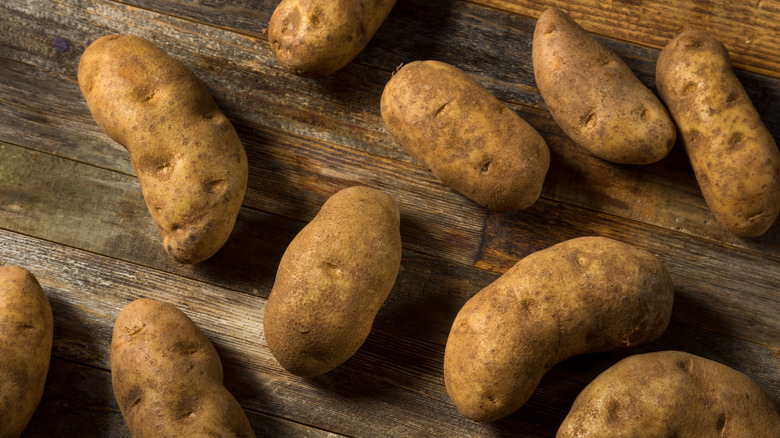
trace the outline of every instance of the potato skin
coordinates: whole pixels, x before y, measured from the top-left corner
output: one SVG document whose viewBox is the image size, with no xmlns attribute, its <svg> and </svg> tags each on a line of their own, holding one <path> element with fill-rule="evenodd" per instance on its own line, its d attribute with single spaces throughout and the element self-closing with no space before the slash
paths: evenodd
<svg viewBox="0 0 780 438">
<path fill-rule="evenodd" d="M 275 282 L 266 305 L 264 317 L 264 333 L 269 349 L 283 368 L 294 374 L 309 377 L 324 373 L 343 363 L 357 351 L 370 332 L 376 314 L 392 288 L 399 270 L 401 257 L 400 218 L 396 204 L 389 196 L 375 189 L 356 186 L 339 191 L 328 200 L 314 219 L 295 237 L 286 250 L 279 265 Z"/>
<path fill-rule="evenodd" d="M 111 370 L 114 395 L 133 438 L 175 436 L 255 437 L 244 411 L 223 385 L 223 371 L 219 356 L 211 343 L 195 324 L 182 312 L 173 306 L 153 299 L 145 298 L 133 301 L 122 310 L 116 319 L 111 345 Z"/>
<path fill-rule="evenodd" d="M 612 350 L 650 342 L 662 334 L 669 322 L 673 300 L 673 283 L 662 262 L 649 252 L 625 243 L 602 237 L 582 237 L 563 242 L 525 257 L 503 275 L 471 298 L 456 316 L 445 348 L 444 375 L 447 392 L 461 414 L 473 420 L 483 422 L 497 420 L 520 408 L 532 394 L 544 374 L 556 364 L 574 355 Z"/>
<path fill-rule="evenodd" d="M 612 162 L 624 164 L 649 164 L 664 158 L 674 145 L 676 137 L 675 126 L 666 109 L 656 96 L 643 85 L 619 56 L 595 40 L 580 26 L 566 14 L 554 8 L 548 8 L 538 19 L 533 38 L 532 61 L 537 86 L 552 115 L 563 131 L 576 143 L 597 157 Z"/>
<path fill-rule="evenodd" d="M 395 5 L 396 0 L 282 0 L 275 10 L 269 23 L 268 32 L 269 43 L 279 62 L 284 69 L 294 74 L 306 77 L 315 77 L 330 74 L 342 68 L 358 55 L 368 43 Z"/>
<path fill-rule="evenodd" d="M 400 145 L 416 160 L 428 168 L 443 183 L 476 202 L 494 211 L 515 211 L 529 207 L 538 199 L 549 166 L 550 152 L 543 138 L 533 127 L 502 103 L 470 76 L 453 66 L 437 61 L 416 61 L 402 67 L 385 86 L 381 100 L 381 113 L 386 127 Z"/>
<path fill-rule="evenodd" d="M 722 364 L 692 354 L 676 351 L 663 351 L 631 356 L 622 360 L 599 375 L 579 395 L 557 433 L 557 438 L 594 437 L 748 437 L 780 438 L 780 412 L 766 393 L 753 381 L 743 374 Z"/>
<path fill-rule="evenodd" d="M 209 257 L 219 250 L 231 233 L 245 193 L 248 175 L 247 159 L 241 142 L 230 122 L 219 109 L 201 82 L 181 63 L 168 55 L 147 40 L 133 36 L 109 35 L 94 41 L 81 56 L 78 73 L 79 85 L 94 118 L 104 132 L 127 149 L 139 180 L 148 209 L 161 234 L 165 249 L 172 258 L 181 263 L 196 263 Z"/>
<path fill-rule="evenodd" d="M 733 71 L 727 51 L 718 40 L 702 31 L 690 30 L 682 33 L 670 41 L 660 54 L 656 68 L 657 86 L 674 119 L 705 199 L 720 224 L 736 236 L 751 237 L 764 234 L 774 222 L 780 210 L 780 151 Z"/>
<path fill-rule="evenodd" d="M 0 438 L 15 438 L 20 436 L 34 413 L 41 399 L 49 366 L 53 339 L 53 320 L 52 311 L 48 300 L 35 277 L 23 267 L 9 265 L 0 267 L 0 353 L 0 423 Z"/>
</svg>

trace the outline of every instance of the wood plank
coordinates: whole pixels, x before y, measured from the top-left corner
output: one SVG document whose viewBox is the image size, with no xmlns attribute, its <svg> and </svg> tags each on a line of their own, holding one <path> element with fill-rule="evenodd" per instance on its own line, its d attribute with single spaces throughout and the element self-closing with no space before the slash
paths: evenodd
<svg viewBox="0 0 780 438">
<path fill-rule="evenodd" d="M 441 372 L 443 347 L 375 330 L 365 348 L 337 371 L 312 379 L 302 379 L 285 373 L 272 358 L 262 337 L 262 316 L 265 300 L 223 288 L 12 233 L 0 231 L 3 243 L 15 242 L 3 255 L 2 263 L 23 265 L 37 276 L 48 296 L 55 316 L 55 337 L 53 354 L 95 367 L 108 368 L 111 332 L 115 317 L 124 306 L 134 299 L 145 296 L 170 302 L 188 314 L 216 346 L 224 365 L 226 385 L 246 408 L 348 435 L 373 436 L 425 436 L 429 435 L 478 436 L 484 428 L 459 416 L 445 394 Z M 506 420 L 504 427 L 527 431 L 540 430 L 521 419 Z M 553 378 L 553 386 L 571 387 L 576 384 Z M 558 400 L 557 416 L 562 418 L 566 401 Z M 555 421 L 545 423 L 546 436 L 553 432 Z"/>
<path fill-rule="evenodd" d="M 780 64 L 776 55 L 780 49 L 780 6 L 770 1 L 735 2 L 727 0 L 714 0 L 704 3 L 694 0 L 670 2 L 659 0 L 605 2 L 590 0 L 565 1 L 561 0 L 547 0 L 531 2 L 512 0 L 465 0 L 465 2 L 495 9 L 510 17 L 507 13 L 535 19 L 548 7 L 555 7 L 567 12 L 589 31 L 611 39 L 625 41 L 632 44 L 660 49 L 677 34 L 691 27 L 709 32 L 725 44 L 738 68 L 780 79 Z M 147 0 L 121 0 L 126 4 L 221 27 L 262 39 L 262 30 L 266 28 L 277 2 L 273 0 L 246 0 L 239 2 L 220 0 L 196 4 L 180 0 L 151 1 Z M 422 32 L 434 39 L 441 28 L 437 26 L 419 26 L 413 21 L 408 27 L 410 35 Z M 420 3 L 400 0 L 387 21 L 394 20 L 401 10 Z M 446 12 L 438 14 L 447 20 L 450 10 L 461 8 L 453 1 L 447 4 Z M 387 24 L 380 32 L 379 36 L 386 31 Z"/>
<path fill-rule="evenodd" d="M 247 409 L 300 422 L 346 435 L 371 437 L 450 436 L 552 436 L 576 395 L 594 375 L 628 353 L 585 355 L 556 366 L 543 380 L 529 404 L 513 415 L 493 424 L 477 424 L 460 417 L 446 395 L 441 374 L 443 346 L 393 334 L 375 327 L 364 346 L 347 362 L 333 371 L 312 379 L 297 378 L 282 371 L 270 355 L 262 338 L 262 316 L 265 300 L 197 281 L 5 231 L 0 231 L 0 246 L 6 248 L 1 263 L 25 265 L 38 277 L 52 304 L 55 316 L 54 355 L 100 368 L 108 368 L 110 339 L 114 318 L 125 304 L 143 295 L 176 304 L 197 323 L 216 346 L 224 363 L 226 385 Z M 776 349 L 736 337 L 724 342 L 721 336 L 676 321 L 660 341 L 631 351 L 635 353 L 670 348 L 687 350 L 721 361 L 750 375 L 776 399 L 780 393 Z"/>
<path fill-rule="evenodd" d="M 69 37 L 85 46 L 93 37 L 76 31 L 95 20 L 108 31 L 130 31 L 161 40 L 202 76 L 238 126 L 253 165 L 252 179 L 256 191 L 250 186 L 249 207 L 268 209 L 278 205 L 288 209 L 299 200 L 320 200 L 329 189 L 321 187 L 324 179 L 358 181 L 367 175 L 354 175 L 355 169 L 339 158 L 351 154 L 363 161 L 351 164 L 377 161 L 376 167 L 399 168 L 398 173 L 437 191 L 441 199 L 410 199 L 410 205 L 440 207 L 446 197 L 447 214 L 436 217 L 458 218 L 465 224 L 480 214 L 478 208 L 442 186 L 398 148 L 383 128 L 376 103 L 388 73 L 354 64 L 342 76 L 318 82 L 306 81 L 280 72 L 269 54 L 257 53 L 256 44 L 228 32 L 107 3 L 98 3 L 58 5 L 83 24 L 69 28 Z M 773 255 L 777 253 L 780 225 L 759 239 L 739 239 L 719 226 L 704 202 L 686 159 L 679 147 L 663 162 L 650 166 L 615 166 L 584 154 L 562 134 L 546 112 L 526 105 L 509 104 L 544 133 L 554 155 L 542 197 L 609 213 L 665 228 Z M 63 80 L 73 80 L 76 59 L 65 59 L 59 64 L 42 52 L 13 55 L 42 68 L 53 68 L 67 77 L 52 77 L 45 71 L 12 65 L 8 71 L 0 70 L 11 104 L 5 106 L 5 116 L 19 121 L 0 130 L 0 139 L 131 173 L 126 153 L 90 126 L 88 110 L 72 83 L 59 93 Z M 516 17 L 508 23 L 496 11 L 482 10 L 472 5 L 456 3 L 466 9 L 451 19 L 460 26 L 450 25 L 460 45 L 482 32 L 482 38 L 495 42 L 507 40 L 504 44 L 493 43 L 486 71 L 479 75 L 496 93 L 511 102 L 522 93 L 529 94 L 526 87 L 511 83 L 510 69 L 500 67 L 500 53 L 516 53 L 515 64 L 529 65 L 528 34 L 511 34 L 506 26 L 519 26 L 525 33 L 533 30 L 527 19 Z M 268 194 L 260 188 L 278 187 L 272 181 L 300 182 L 288 179 L 297 151 L 289 145 L 302 143 L 317 153 L 320 161 L 300 184 L 319 193 L 290 197 L 290 190 Z M 748 89 L 760 96 L 768 114 L 780 111 L 780 81 L 756 77 Z M 17 27 L 54 26 L 56 16 L 46 20 L 30 16 L 21 5 L 10 22 L 22 23 Z M 260 59 L 247 75 L 246 68 L 223 69 L 232 59 Z M 650 73 L 656 52 L 641 51 L 635 61 Z M 28 98 L 36 92 L 25 80 L 27 73 L 36 75 L 36 86 L 47 91 L 41 100 Z M 432 3 L 402 12 L 416 18 L 415 11 L 434 15 Z M 477 66 L 480 56 L 476 48 L 467 55 L 455 54 Z M 40 117 L 52 108 L 62 109 L 62 117 Z M 178 35 L 166 35 L 166 23 L 175 22 Z M 446 244 L 445 230 L 439 230 L 437 245 Z M 444 51 L 449 40 L 433 41 Z M 34 33 L 9 27 L 10 34 Z M 780 122 L 769 127 L 780 134 Z M 508 47 L 524 46 L 522 50 L 508 51 Z M 45 10 L 48 3 L 31 5 Z M 42 133 L 28 138 L 27 132 Z M 285 209 L 274 213 L 289 214 Z"/>
<path fill-rule="evenodd" d="M 131 437 L 113 394 L 110 372 L 54 357 L 51 362 L 43 397 L 21 438 L 49 437 L 66 438 L 98 438 L 102 437 L 123 438 Z M 337 438 L 343 436 L 337 434 L 312 428 L 285 420 L 251 411 L 246 411 L 249 421 L 258 437 L 291 437 Z"/>
<path fill-rule="evenodd" d="M 645 227 L 635 222 L 625 221 L 610 215 L 592 214 L 586 210 L 578 211 L 557 203 L 541 201 L 524 213 L 492 215 L 488 218 L 483 246 L 483 258 L 475 265 L 502 273 L 525 255 L 563 240 L 586 235 L 596 235 L 614 238 L 649 250 L 663 260 L 672 277 L 675 287 L 675 301 L 674 314 L 680 316 L 682 321 L 723 334 L 745 337 L 777 347 L 780 336 L 780 296 L 766 292 L 780 290 L 780 259 L 740 250 L 729 251 L 723 244 L 688 238 L 676 232 Z M 529 228 L 546 230 L 546 234 L 526 232 Z"/>
<path fill-rule="evenodd" d="M 163 266 L 181 273 L 198 270 L 193 266 L 179 266 L 164 255 L 157 230 L 145 206 L 138 181 L 134 177 L 0 142 L 0 200 L 0 226 L 81 248 L 108 253 L 122 259 Z M 477 256 L 485 212 L 439 185 L 432 185 L 439 190 L 419 191 L 414 177 L 399 171 L 380 167 L 363 155 L 340 155 L 331 160 L 322 149 L 306 149 L 299 147 L 288 157 L 256 158 L 275 167 L 284 164 L 289 171 L 271 181 L 263 181 L 247 195 L 247 203 L 254 206 L 260 204 L 252 200 L 255 193 L 277 193 L 279 201 L 271 204 L 277 212 L 306 222 L 311 219 L 325 200 L 339 189 L 358 184 L 373 186 L 387 192 L 399 203 L 402 214 L 402 237 L 409 249 L 446 255 L 451 259 L 471 263 Z M 301 191 L 300 187 L 312 179 L 318 182 L 309 191 Z M 352 169 L 352 175 L 339 175 L 339 168 Z M 250 160 L 250 168 L 254 168 L 255 155 Z M 424 176 L 420 168 L 410 167 L 417 170 L 418 176 Z M 90 215 L 85 215 L 85 209 L 95 209 Z M 460 211 L 458 215 L 445 214 L 453 211 Z M 328 163 L 337 168 L 328 170 Z M 307 169 L 300 167 L 304 161 Z"/>
<path fill-rule="evenodd" d="M 159 250 L 155 227 L 149 222 L 144 233 L 135 225 L 136 233 L 131 240 L 122 237 L 127 226 L 120 218 L 144 209 L 133 178 L 125 175 L 113 179 L 103 174 L 112 172 L 73 162 L 75 170 L 62 164 L 44 164 L 49 160 L 61 161 L 45 154 L 29 161 L 42 166 L 32 169 L 9 154 L 0 161 L 9 164 L 11 169 L 25 171 L 27 175 L 9 179 L 0 186 L 12 188 L 11 180 L 25 181 L 24 191 L 2 195 L 3 206 L 25 208 L 42 213 L 49 211 L 51 215 L 30 219 L 21 210 L 14 213 L 23 219 L 19 231 L 48 238 L 98 253 L 106 253 L 138 263 L 150 264 L 168 271 L 241 290 L 251 295 L 267 296 L 273 281 L 275 266 L 286 245 L 303 224 L 277 219 L 249 211 L 242 213 L 235 236 L 215 260 L 201 267 L 190 267 L 174 264 Z M 778 290 L 777 278 L 770 274 L 778 271 L 778 263 L 744 251 L 720 260 L 706 255 L 722 250 L 709 244 L 686 240 L 672 232 L 662 241 L 658 235 L 609 217 L 562 209 L 559 205 L 539 203 L 547 208 L 543 212 L 536 206 L 528 214 L 491 216 L 483 249 L 486 258 L 479 263 L 484 267 L 501 273 L 523 255 L 553 244 L 560 240 L 586 234 L 634 236 L 634 243 L 652 250 L 662 256 L 672 272 L 677 289 L 674 319 L 727 337 L 733 336 L 765 343 L 775 347 L 780 338 L 777 311 L 780 306 L 776 297 L 759 295 L 764 290 Z M 397 287 L 378 316 L 376 326 L 392 332 L 443 345 L 453 318 L 464 301 L 498 276 L 433 259 L 407 250 Z M 87 223 L 75 226 L 60 222 L 78 216 L 74 209 L 81 211 L 85 204 L 106 208 L 89 213 Z M 523 230 L 531 226 L 547 230 L 547 235 L 535 234 L 532 242 Z M 45 189 L 58 186 L 72 188 L 76 195 Z M 92 182 L 91 186 L 72 182 L 73 174 Z M 60 182 L 36 183 L 36 177 L 54 178 Z M 77 358 L 84 344 L 69 345 Z M 732 274 L 728 266 L 739 266 L 739 277 Z M 23 228 L 29 224 L 49 227 L 41 229 Z M 514 220 L 511 225 L 494 225 L 502 221 Z M 84 203 L 85 193 L 96 198 Z M 6 220 L 5 227 L 13 226 L 12 220 Z M 24 202 L 7 202 L 24 197 Z M 100 236 L 114 236 L 101 242 Z M 729 313 L 721 314 L 722 308 L 729 308 Z M 34 195 L 46 197 L 35 201 Z M 125 200 L 135 197 L 135 203 Z M 138 218 L 130 223 L 142 223 Z M 66 175 L 57 174 L 66 169 Z"/>
<path fill-rule="evenodd" d="M 468 0 L 476 4 L 488 6 L 503 11 L 537 18 L 548 7 L 554 7 L 566 11 L 587 30 L 614 39 L 661 49 L 677 34 L 692 27 L 706 31 L 723 42 L 737 67 L 772 77 L 780 77 L 780 59 L 776 56 L 780 49 L 780 6 L 777 2 L 760 0 L 740 2 L 725 0 L 711 0 L 704 2 L 693 0 L 682 0 L 671 2 L 660 0 L 645 0 L 639 1 L 627 0 L 606 2 L 589 0 L 564 1 L 560 0 L 546 0 L 531 2 L 522 2 L 514 0 Z"/>
<path fill-rule="evenodd" d="M 638 223 L 550 201 L 541 200 L 527 211 L 513 214 L 490 214 L 483 234 L 477 260 L 464 262 L 451 254 L 460 248 L 469 249 L 468 244 L 456 241 L 448 249 L 423 246 L 425 232 L 420 235 L 410 206 L 402 204 L 402 238 L 406 247 L 404 267 L 398 284 L 422 285 L 421 289 L 403 289 L 402 297 L 387 315 L 387 324 L 397 324 L 425 340 L 442 343 L 449 330 L 449 324 L 462 303 L 526 255 L 564 240 L 584 235 L 600 235 L 618 238 L 651 250 L 665 261 L 677 286 L 678 296 L 693 298 L 689 306 L 677 306 L 684 316 L 704 328 L 719 321 L 718 326 L 709 329 L 725 334 L 758 340 L 774 346 L 780 338 L 780 298 L 763 292 L 779 288 L 780 259 L 685 236 L 677 232 L 649 229 Z M 180 265 L 169 259 L 160 246 L 156 228 L 147 214 L 136 179 L 130 176 L 14 146 L 0 144 L 0 227 L 82 249 L 266 297 L 273 283 L 276 265 L 288 243 L 306 223 L 243 208 L 231 239 L 213 259 L 195 266 Z M 405 315 L 408 303 L 421 303 L 422 316 L 433 307 L 437 316 L 422 327 L 415 317 L 396 321 L 396 315 Z M 710 303 L 716 303 L 732 310 L 725 317 Z M 425 305 L 427 299 L 433 299 L 447 306 Z M 420 269 L 432 263 L 440 270 Z M 307 199 L 300 205 L 313 206 L 317 203 Z M 306 157 L 305 149 L 299 147 L 299 156 Z M 495 272 L 486 276 L 479 269 Z M 298 169 L 314 167 L 309 164 Z"/>
</svg>

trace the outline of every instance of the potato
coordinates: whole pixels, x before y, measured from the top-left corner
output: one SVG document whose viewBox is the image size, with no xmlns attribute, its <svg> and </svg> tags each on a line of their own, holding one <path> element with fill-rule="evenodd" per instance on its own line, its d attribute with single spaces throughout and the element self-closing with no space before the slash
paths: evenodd
<svg viewBox="0 0 780 438">
<path fill-rule="evenodd" d="M 726 50 L 718 40 L 701 31 L 691 30 L 682 33 L 670 41 L 660 54 L 656 69 L 657 86 L 675 121 L 705 199 L 717 220 L 725 229 L 738 236 L 750 237 L 764 234 L 774 222 L 780 210 L 780 153 L 771 135 L 765 126 L 747 94 L 734 73 Z"/>
<path fill-rule="evenodd" d="M 401 146 L 416 160 L 431 170 L 433 174 L 445 184 L 481 205 L 497 211 L 515 211 L 529 207 L 538 199 L 549 166 L 550 154 L 546 143 L 535 129 L 502 103 L 470 76 L 453 66 L 435 61 L 417 61 L 403 66 L 386 85 L 381 98 L 381 113 L 387 129 Z"/>
<path fill-rule="evenodd" d="M 400 218 L 396 203 L 383 192 L 367 187 L 352 187 L 336 192 L 322 207 L 319 213 L 290 243 L 280 262 L 273 287 L 267 302 L 264 315 L 264 333 L 268 347 L 281 366 L 293 374 L 308 377 L 324 373 L 343 363 L 357 351 L 370 332 L 376 314 L 392 288 L 399 270 L 401 257 Z"/>
<path fill-rule="evenodd" d="M 315 77 L 330 74 L 342 68 L 358 55 L 368 43 L 395 5 L 396 0 L 341 0 L 337 1 L 315 0 L 282 0 L 273 13 L 268 27 L 268 40 L 279 62 L 284 69 L 294 74 L 306 77 Z"/>
<path fill-rule="evenodd" d="M 181 263 L 196 263 L 209 257 L 219 250 L 231 233 L 246 190 L 248 171 L 246 155 L 240 140 L 230 122 L 220 111 L 204 86 L 185 66 L 146 40 L 132 36 L 109 35 L 96 40 L 83 52 L 78 69 L 79 85 L 95 120 L 107 135 L 127 149 L 139 180 L 148 209 L 161 234 L 164 247 L 172 258 Z"/>
<path fill-rule="evenodd" d="M 593 155 L 608 161 L 624 164 L 646 164 L 655 162 L 665 157 L 674 145 L 676 137 L 675 126 L 666 109 L 654 94 L 638 80 L 631 70 L 618 55 L 592 38 L 587 32 L 566 14 L 554 8 L 548 8 L 538 19 L 533 38 L 532 61 L 537 86 L 552 115 L 561 128 L 573 141 Z"/>
<path fill-rule="evenodd" d="M 173 306 L 153 299 L 143 298 L 131 302 L 120 313 L 115 322 L 111 344 L 111 374 L 114 393 L 122 414 L 133 437 L 255 437 L 254 433 L 244 412 L 236 400 L 223 385 L 223 371 L 219 356 L 210 341 L 184 313 Z"/>
<path fill-rule="evenodd" d="M 669 323 L 673 299 L 673 284 L 664 264 L 651 253 L 628 244 L 601 237 L 582 237 L 563 242 L 525 257 L 499 278 L 467 301 L 454 320 L 445 350 L 444 375 L 447 392 L 461 414 L 473 420 L 483 422 L 497 420 L 520 408 L 532 394 L 544 374 L 556 364 L 574 355 L 618 349 L 647 343 L 660 336 Z"/>
<path fill-rule="evenodd" d="M 557 433 L 557 438 L 594 437 L 772 437 L 780 437 L 780 412 L 766 393 L 753 381 L 742 373 L 716 362 L 687 353 L 676 351 L 664 351 L 631 356 L 622 360 L 602 373 L 580 393 Z"/>
<path fill-rule="evenodd" d="M 0 438 L 15 438 L 20 436 L 34 413 L 42 397 L 49 366 L 53 339 L 53 322 L 52 311 L 48 300 L 35 277 L 23 267 L 7 265 L 0 268 Z"/>
</svg>

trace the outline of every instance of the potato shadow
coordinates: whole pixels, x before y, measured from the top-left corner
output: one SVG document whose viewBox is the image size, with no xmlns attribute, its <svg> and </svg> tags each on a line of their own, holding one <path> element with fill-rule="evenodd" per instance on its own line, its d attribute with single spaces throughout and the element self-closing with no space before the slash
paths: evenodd
<svg viewBox="0 0 780 438">
<path fill-rule="evenodd" d="M 196 277 L 218 285 L 260 297 L 267 298 L 273 285 L 278 265 L 287 246 L 306 223 L 269 214 L 242 207 L 230 238 L 215 255 L 203 262 L 194 265 L 192 269 L 197 272 Z"/>
<path fill-rule="evenodd" d="M 451 26 L 454 24 L 451 19 L 453 11 L 454 0 L 398 0 L 395 6 L 375 36 L 375 40 L 365 52 L 365 58 L 371 65 L 388 70 L 394 70 L 400 63 L 407 63 L 415 60 L 434 59 L 442 54 L 452 52 L 452 46 L 449 38 Z"/>
<path fill-rule="evenodd" d="M 130 437 L 129 433 L 119 412 L 113 393 L 110 371 L 103 369 L 108 367 L 112 325 L 90 322 L 84 311 L 50 290 L 48 286 L 41 284 L 52 308 L 54 319 L 52 354 L 42 399 L 21 437 L 49 436 L 66 437 L 93 437 L 107 436 Z"/>
<path fill-rule="evenodd" d="M 484 271 L 469 268 L 442 260 L 405 250 L 402 260 L 401 268 L 394 287 L 378 314 L 375 323 L 376 328 L 403 334 L 421 340 L 444 345 L 455 317 L 466 301 L 498 277 L 498 275 Z"/>
<path fill-rule="evenodd" d="M 378 112 L 378 105 L 382 90 L 394 71 L 402 64 L 418 60 L 446 57 L 451 51 L 451 42 L 447 37 L 449 28 L 452 24 L 449 18 L 454 0 L 425 0 L 421 2 L 410 0 L 399 0 L 367 45 L 347 66 L 329 75 L 307 80 L 313 90 L 319 90 L 324 100 L 337 100 L 340 104 L 348 106 L 360 105 L 362 110 L 369 113 Z"/>
<path fill-rule="evenodd" d="M 216 284 L 260 296 L 267 297 L 274 280 L 278 264 L 288 244 L 307 223 L 262 211 L 256 207 L 276 205 L 284 207 L 293 218 L 309 215 L 308 203 L 303 191 L 294 189 L 295 185 L 286 171 L 285 167 L 264 151 L 263 145 L 273 140 L 258 129 L 238 124 L 238 130 L 244 144 L 249 164 L 249 180 L 244 202 L 230 237 L 216 254 L 203 262 L 193 265 L 193 269 L 203 278 Z"/>
<path fill-rule="evenodd" d="M 21 437 L 51 437 L 74 438 L 104 437 L 131 438 L 130 433 L 120 412 L 113 394 L 110 372 L 90 367 L 59 358 L 53 357 L 50 364 L 45 390 L 41 401 Z"/>
<path fill-rule="evenodd" d="M 777 114 L 780 109 L 780 80 L 773 78 L 742 70 L 735 70 L 735 74 L 743 86 L 765 125 L 776 142 L 780 142 L 780 120 L 773 115 Z"/>
</svg>

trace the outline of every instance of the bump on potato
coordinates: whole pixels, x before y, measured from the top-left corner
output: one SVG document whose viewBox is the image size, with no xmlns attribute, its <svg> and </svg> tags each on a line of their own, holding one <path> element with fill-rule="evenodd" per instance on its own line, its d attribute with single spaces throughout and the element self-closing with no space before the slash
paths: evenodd
<svg viewBox="0 0 780 438">
<path fill-rule="evenodd" d="M 655 162 L 666 156 L 674 145 L 676 137 L 675 126 L 666 109 L 656 96 L 640 82 L 623 60 L 614 52 L 601 44 L 565 13 L 555 8 L 548 8 L 538 19 L 533 38 L 532 59 L 535 78 L 540 92 L 552 115 L 561 128 L 573 141 L 593 155 L 608 161 L 624 164 L 647 164 Z"/>
<path fill-rule="evenodd" d="M 747 376 L 725 365 L 692 354 L 676 351 L 662 351 L 631 356 L 622 360 L 605 371 L 584 388 L 575 401 L 557 433 L 557 438 L 647 436 L 663 437 L 757 437 L 780 438 L 780 412 L 766 393 Z"/>
<path fill-rule="evenodd" d="M 339 191 L 328 200 L 314 219 L 293 239 L 281 259 L 274 284 L 266 305 L 264 316 L 264 334 L 270 351 L 282 367 L 293 374 L 308 377 L 327 372 L 344 362 L 356 352 L 368 336 L 377 312 L 391 291 L 400 267 L 401 252 L 400 217 L 396 204 L 388 195 L 376 189 L 356 186 Z"/>
<path fill-rule="evenodd" d="M 141 186 L 147 207 L 161 234 L 164 248 L 172 258 L 181 263 L 196 263 L 208 258 L 221 248 L 231 233 L 246 190 L 248 171 L 246 155 L 240 140 L 231 123 L 219 109 L 204 86 L 190 70 L 147 40 L 135 36 L 109 35 L 94 41 L 84 52 L 79 63 L 78 76 L 79 85 L 94 118 L 104 132 L 127 149 Z"/>
<path fill-rule="evenodd" d="M 436 61 L 415 61 L 402 67 L 385 86 L 381 100 L 381 113 L 386 127 L 400 145 L 416 160 L 428 168 L 443 183 L 477 203 L 495 211 L 515 211 L 529 207 L 538 199 L 549 166 L 550 154 L 546 142 L 534 128 L 502 103 L 470 76 L 453 66 Z"/>
<path fill-rule="evenodd" d="M 358 55 L 368 43 L 395 5 L 396 0 L 282 0 L 275 10 L 269 23 L 268 32 L 269 43 L 281 66 L 291 73 L 305 77 L 315 77 L 330 74 L 342 68 Z"/>
<path fill-rule="evenodd" d="M 34 275 L 22 267 L 9 265 L 0 267 L 0 437 L 14 438 L 20 436 L 34 413 L 42 397 L 50 361 L 53 337 L 53 319 L 51 307 L 47 298 Z"/>
<path fill-rule="evenodd" d="M 120 313 L 115 322 L 111 344 L 111 371 L 114 393 L 122 414 L 134 438 L 172 436 L 190 437 L 197 436 L 254 437 L 254 433 L 244 412 L 236 400 L 223 385 L 223 371 L 219 356 L 210 341 L 184 313 L 170 304 L 147 298 L 132 301 Z"/>
<path fill-rule="evenodd" d="M 669 323 L 673 300 L 673 284 L 664 264 L 652 254 L 635 246 L 603 237 L 582 237 L 563 242 L 525 257 L 498 279 L 480 291 L 466 303 L 455 318 L 445 348 L 444 375 L 447 392 L 458 409 L 465 417 L 482 422 L 497 420 L 520 408 L 532 394 L 544 374 L 556 364 L 574 355 L 619 349 L 648 343 L 661 335 Z"/>
<path fill-rule="evenodd" d="M 733 71 L 726 49 L 718 40 L 702 31 L 690 30 L 680 34 L 670 41 L 660 54 L 656 68 L 656 78 L 659 92 L 673 116 L 705 200 L 720 224 L 731 233 L 744 237 L 754 237 L 764 234 L 775 221 L 780 211 L 780 153 L 775 142 Z"/>
</svg>

